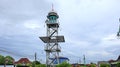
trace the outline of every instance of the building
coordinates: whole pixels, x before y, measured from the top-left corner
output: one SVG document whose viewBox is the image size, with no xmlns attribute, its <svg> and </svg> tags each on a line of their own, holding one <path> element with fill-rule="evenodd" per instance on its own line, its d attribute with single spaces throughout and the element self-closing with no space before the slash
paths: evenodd
<svg viewBox="0 0 120 67">
<path fill-rule="evenodd" d="M 15 65 L 22 64 L 24 66 L 27 64 L 31 63 L 31 60 L 30 62 L 28 58 L 22 58 L 20 59 L 14 63 Z"/>
<path fill-rule="evenodd" d="M 111 67 L 116 67 L 117 63 L 119 63 L 120 61 L 120 54 L 118 58 L 116 59 L 118 60 L 109 60 L 108 62 L 110 63 Z"/>
<path fill-rule="evenodd" d="M 100 67 L 101 64 L 109 64 L 109 62 L 107 61 L 98 61 L 98 67 Z"/>
<path fill-rule="evenodd" d="M 60 57 L 58 58 L 59 60 L 58 62 L 57 60 L 57 58 L 51 58 L 52 61 L 54 61 L 53 64 L 58 64 L 59 61 L 60 65 L 61 63 L 65 62 L 69 62 L 69 59 L 66 57 Z"/>
<path fill-rule="evenodd" d="M 116 61 L 120 62 L 120 54 L 118 58 Z"/>
<path fill-rule="evenodd" d="M 120 61 L 120 54 L 118 58 L 116 59 L 118 60 L 112 60 L 112 59 L 108 61 L 98 61 L 98 67 L 100 67 L 100 64 L 109 64 L 110 66 L 111 67 L 116 67 L 117 63 L 119 63 Z"/>
</svg>

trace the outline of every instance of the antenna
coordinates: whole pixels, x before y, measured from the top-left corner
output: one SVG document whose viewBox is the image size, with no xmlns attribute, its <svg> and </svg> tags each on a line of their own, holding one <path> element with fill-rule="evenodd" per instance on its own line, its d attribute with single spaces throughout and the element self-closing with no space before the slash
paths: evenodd
<svg viewBox="0 0 120 67">
<path fill-rule="evenodd" d="M 54 11 L 54 6 L 52 2 L 52 11 Z"/>
<path fill-rule="evenodd" d="M 35 63 L 37 60 L 37 53 L 35 51 Z"/>
</svg>

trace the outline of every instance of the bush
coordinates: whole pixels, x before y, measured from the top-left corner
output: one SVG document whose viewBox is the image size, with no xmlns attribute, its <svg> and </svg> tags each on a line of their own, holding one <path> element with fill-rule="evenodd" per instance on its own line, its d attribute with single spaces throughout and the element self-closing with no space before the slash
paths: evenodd
<svg viewBox="0 0 120 67">
<path fill-rule="evenodd" d="M 100 64 L 100 67 L 110 67 L 110 65 L 108 64 Z"/>
<path fill-rule="evenodd" d="M 96 65 L 95 64 L 92 64 L 88 65 L 88 67 L 96 67 Z"/>
<path fill-rule="evenodd" d="M 44 64 L 37 64 L 39 65 L 35 65 L 35 67 L 46 67 L 46 65 Z"/>
<path fill-rule="evenodd" d="M 34 61 L 31 63 L 38 64 L 42 64 L 38 61 Z"/>
<path fill-rule="evenodd" d="M 63 64 L 59 64 L 55 67 L 71 67 L 71 65 L 69 63 L 65 62 L 61 63 Z"/>
<path fill-rule="evenodd" d="M 28 66 L 16 66 L 19 67 L 30 67 Z"/>
<path fill-rule="evenodd" d="M 0 65 L 4 65 L 5 61 L 5 57 L 1 55 L 0 56 Z"/>
<path fill-rule="evenodd" d="M 29 63 L 25 65 L 21 64 L 17 64 L 17 66 L 15 67 L 32 67 L 32 64 Z"/>
<path fill-rule="evenodd" d="M 120 62 L 118 62 L 117 65 L 117 67 L 120 67 Z"/>
</svg>

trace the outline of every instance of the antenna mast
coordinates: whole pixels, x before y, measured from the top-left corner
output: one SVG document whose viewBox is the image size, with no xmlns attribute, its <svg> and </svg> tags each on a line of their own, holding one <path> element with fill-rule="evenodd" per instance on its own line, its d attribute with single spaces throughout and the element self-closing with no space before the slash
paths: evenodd
<svg viewBox="0 0 120 67">
<path fill-rule="evenodd" d="M 54 6 L 52 2 L 52 11 L 54 11 Z"/>
</svg>

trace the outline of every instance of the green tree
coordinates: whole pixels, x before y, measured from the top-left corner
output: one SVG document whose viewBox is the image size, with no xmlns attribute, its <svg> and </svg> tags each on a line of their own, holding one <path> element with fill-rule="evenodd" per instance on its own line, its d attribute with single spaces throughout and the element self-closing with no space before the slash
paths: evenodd
<svg viewBox="0 0 120 67">
<path fill-rule="evenodd" d="M 0 65 L 4 65 L 5 59 L 5 57 L 1 55 L 0 56 Z"/>
<path fill-rule="evenodd" d="M 10 56 L 6 56 L 5 59 L 6 64 L 11 65 L 9 64 L 13 64 L 14 58 L 13 58 Z"/>
<path fill-rule="evenodd" d="M 100 64 L 100 67 L 110 67 L 110 64 Z"/>
<path fill-rule="evenodd" d="M 32 67 L 36 67 L 36 65 L 40 65 L 41 63 L 38 61 L 33 61 L 32 63 Z"/>
<path fill-rule="evenodd" d="M 69 63 L 65 62 L 61 63 L 63 64 L 58 64 L 57 67 L 71 67 L 71 65 Z"/>
<path fill-rule="evenodd" d="M 39 64 L 34 67 L 46 67 L 46 65 L 44 64 Z"/>
<path fill-rule="evenodd" d="M 42 64 L 38 61 L 33 61 L 34 64 Z"/>
<path fill-rule="evenodd" d="M 120 67 L 120 62 L 118 62 L 117 65 L 117 67 Z"/>
<path fill-rule="evenodd" d="M 96 64 L 91 64 L 89 65 L 87 66 L 89 67 L 96 67 Z"/>
</svg>

